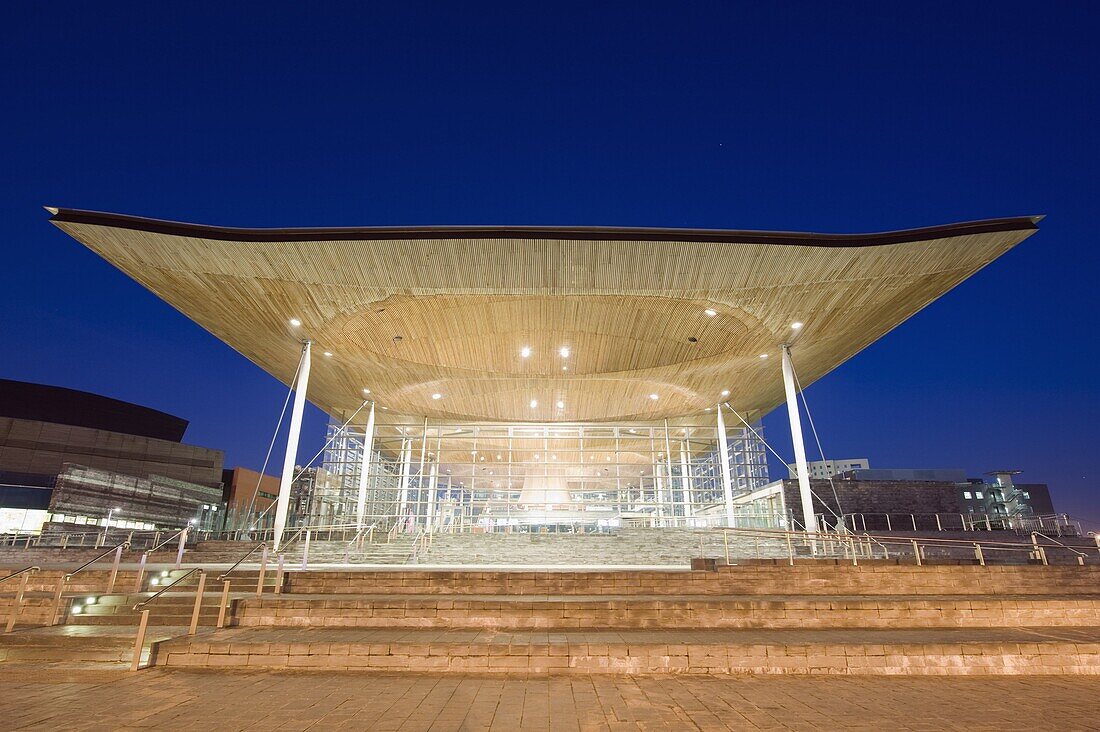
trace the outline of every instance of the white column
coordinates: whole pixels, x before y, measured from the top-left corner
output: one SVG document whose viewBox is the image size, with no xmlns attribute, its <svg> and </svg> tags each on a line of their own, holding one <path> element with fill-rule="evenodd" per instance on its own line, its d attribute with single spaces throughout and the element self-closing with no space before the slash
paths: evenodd
<svg viewBox="0 0 1100 732">
<path fill-rule="evenodd" d="M 732 481 L 729 460 L 728 444 L 721 403 L 716 408 L 717 414 L 718 458 L 720 463 L 725 509 L 727 520 L 727 526 L 733 527 L 734 523 L 734 515 L 732 489 Z"/>
<path fill-rule="evenodd" d="M 425 477 L 427 434 L 427 417 L 424 421 L 422 435 L 422 445 L 417 480 L 417 498 L 414 510 L 414 527 L 419 526 L 421 514 L 426 512 L 426 506 L 422 509 L 421 504 L 425 502 L 426 498 L 425 493 Z"/>
<path fill-rule="evenodd" d="M 676 525 L 675 510 L 675 488 L 673 474 L 673 460 L 669 435 L 669 429 L 668 420 L 664 419 L 665 460 L 667 481 L 667 498 L 669 506 L 668 513 L 673 516 L 673 525 Z M 681 491 L 682 489 L 682 480 L 681 482 Z"/>
<path fill-rule="evenodd" d="M 365 431 L 358 490 L 357 513 L 357 527 L 363 530 L 364 524 L 366 501 L 373 442 L 375 421 L 375 404 L 372 402 Z"/>
<path fill-rule="evenodd" d="M 782 371 L 795 458 L 801 503 L 806 531 L 817 532 L 817 520 L 813 508 L 811 488 L 802 430 L 793 367 L 788 346 L 784 345 L 782 349 Z"/>
<path fill-rule="evenodd" d="M 400 457 L 399 500 L 396 521 L 402 524 L 406 523 L 406 514 L 408 498 L 409 475 L 411 468 L 412 443 L 410 438 L 403 437 Z"/>
<path fill-rule="evenodd" d="M 279 550 L 287 519 L 296 459 L 298 449 L 310 369 L 311 341 L 304 341 L 302 349 L 301 363 L 295 389 L 287 443 L 277 502 L 274 529 L 274 552 Z"/>
<path fill-rule="evenodd" d="M 693 514 L 693 488 L 689 462 L 690 460 L 687 448 L 687 443 L 685 438 L 680 445 L 681 481 L 681 488 L 685 517 L 690 518 Z"/>
<path fill-rule="evenodd" d="M 433 461 L 431 465 L 427 499 L 426 518 L 425 528 L 431 534 L 434 530 L 433 525 L 435 510 L 436 493 L 439 462 Z"/>
</svg>

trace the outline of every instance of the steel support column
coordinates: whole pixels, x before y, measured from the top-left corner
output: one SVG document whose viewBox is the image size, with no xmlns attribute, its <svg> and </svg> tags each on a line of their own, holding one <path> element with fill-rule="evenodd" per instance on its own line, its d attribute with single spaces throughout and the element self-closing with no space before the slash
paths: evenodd
<svg viewBox="0 0 1100 732">
<path fill-rule="evenodd" d="M 720 465 L 727 526 L 733 527 L 734 523 L 734 514 L 732 490 L 732 480 L 729 461 L 728 444 L 721 403 L 716 408 L 717 416 L 718 458 Z"/>
<path fill-rule="evenodd" d="M 288 515 L 291 492 L 299 441 L 311 363 L 311 341 L 303 341 L 301 360 L 295 390 L 283 467 L 277 501 L 274 528 L 274 552 L 279 550 Z"/>
<path fill-rule="evenodd" d="M 808 466 L 805 450 L 792 360 L 789 347 L 782 345 L 782 372 L 793 444 L 801 504 L 806 532 L 816 532 L 818 528 L 816 516 L 813 507 Z"/>
<path fill-rule="evenodd" d="M 375 422 L 375 404 L 372 402 L 365 430 L 358 489 L 357 512 L 357 526 L 360 530 L 364 528 L 364 523 L 371 454 L 373 450 L 373 442 Z"/>
</svg>

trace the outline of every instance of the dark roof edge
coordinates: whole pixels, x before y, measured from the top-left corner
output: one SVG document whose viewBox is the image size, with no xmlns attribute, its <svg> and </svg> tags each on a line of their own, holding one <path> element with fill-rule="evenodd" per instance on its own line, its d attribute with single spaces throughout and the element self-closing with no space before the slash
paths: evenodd
<svg viewBox="0 0 1100 732">
<path fill-rule="evenodd" d="M 896 231 L 864 234 L 835 234 L 666 228 L 622 227 L 462 226 L 287 228 L 239 228 L 201 225 L 110 213 L 48 207 L 51 222 L 92 225 L 170 235 L 225 241 L 254 242 L 360 241 L 406 239 L 538 239 L 614 241 L 722 242 L 726 243 L 777 244 L 832 247 L 856 247 L 884 245 L 996 232 L 1036 230 L 1042 215 L 991 219 Z"/>
</svg>

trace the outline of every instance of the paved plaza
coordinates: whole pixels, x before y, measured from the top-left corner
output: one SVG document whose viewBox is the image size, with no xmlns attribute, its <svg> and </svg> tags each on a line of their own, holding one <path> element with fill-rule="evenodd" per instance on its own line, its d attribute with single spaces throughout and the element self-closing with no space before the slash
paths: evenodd
<svg viewBox="0 0 1100 732">
<path fill-rule="evenodd" d="M 776 678 L 624 677 L 542 678 L 467 676 L 244 672 L 230 673 L 154 670 L 136 674 L 48 672 L 0 677 L 0 716 L 9 730 L 125 730 L 129 729 L 286 730 L 595 730 L 850 729 L 873 730 L 1100 730 L 1100 679 L 1025 677 L 999 678 Z"/>
</svg>

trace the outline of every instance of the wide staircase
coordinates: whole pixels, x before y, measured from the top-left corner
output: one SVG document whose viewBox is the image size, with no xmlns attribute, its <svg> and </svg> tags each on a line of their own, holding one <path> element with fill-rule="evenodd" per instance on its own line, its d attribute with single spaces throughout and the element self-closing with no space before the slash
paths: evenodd
<svg viewBox="0 0 1100 732">
<path fill-rule="evenodd" d="M 240 599 L 234 606 L 234 628 L 157 643 L 154 663 L 170 667 L 258 667 L 284 669 L 551 674 L 1095 674 L 1100 673 L 1100 574 L 1096 567 L 908 566 L 895 563 L 822 564 L 761 563 L 720 568 L 716 571 L 372 571 L 292 573 L 283 594 Z"/>
</svg>

